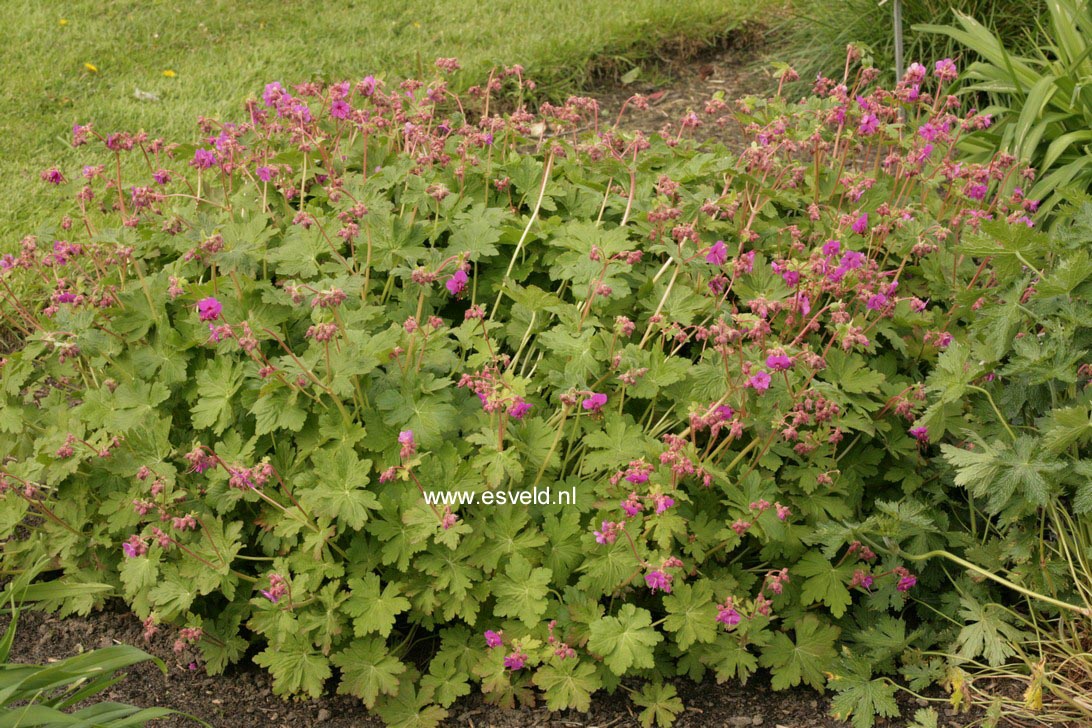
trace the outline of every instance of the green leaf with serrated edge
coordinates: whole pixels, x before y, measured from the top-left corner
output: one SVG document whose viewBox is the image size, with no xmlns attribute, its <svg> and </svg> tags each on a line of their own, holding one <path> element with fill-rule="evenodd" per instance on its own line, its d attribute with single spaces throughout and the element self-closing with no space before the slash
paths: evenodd
<svg viewBox="0 0 1092 728">
<path fill-rule="evenodd" d="M 494 245 L 501 237 L 499 228 L 508 216 L 504 209 L 485 206 L 479 202 L 469 209 L 455 214 L 453 220 L 453 231 L 448 242 L 447 252 L 449 255 L 466 254 L 468 261 L 474 261 L 496 255 L 499 251 Z"/>
<path fill-rule="evenodd" d="M 277 645 L 271 644 L 263 651 L 254 657 L 254 662 L 260 666 L 268 669 L 273 677 L 273 691 L 276 695 L 289 696 L 303 693 L 316 700 L 322 695 L 325 682 L 331 675 L 330 661 L 314 648 L 306 638 L 298 635 L 290 635 Z"/>
<path fill-rule="evenodd" d="M 831 703 L 831 713 L 835 718 L 845 721 L 851 721 L 854 728 L 873 728 L 876 716 L 889 717 L 898 717 L 900 712 L 894 696 L 898 688 L 886 678 L 872 678 L 872 670 L 866 659 L 855 658 L 844 662 L 829 683 L 830 687 L 836 691 Z"/>
<path fill-rule="evenodd" d="M 486 530 L 491 536 L 481 548 L 473 554 L 473 564 L 481 566 L 487 573 L 496 570 L 499 564 L 517 556 L 534 558 L 535 551 L 548 542 L 547 536 L 529 523 L 530 516 L 524 508 L 498 508 L 490 514 Z"/>
<path fill-rule="evenodd" d="M 183 614 L 189 609 L 197 595 L 196 587 L 188 583 L 184 577 L 180 576 L 178 568 L 171 564 L 163 568 L 161 577 L 158 584 L 148 592 L 149 599 L 156 612 L 162 619 L 169 620 Z"/>
<path fill-rule="evenodd" d="M 824 624 L 814 615 L 807 614 L 793 624 L 795 640 L 791 639 L 783 632 L 775 634 L 770 644 L 761 651 L 760 664 L 772 670 L 772 685 L 775 690 L 782 690 L 798 685 L 803 682 L 817 690 L 822 691 L 825 683 L 824 672 L 828 671 L 832 661 L 836 655 L 834 644 L 840 632 L 839 628 Z"/>
<path fill-rule="evenodd" d="M 591 695 L 601 687 L 601 683 L 592 664 L 574 658 L 570 658 L 543 665 L 535 674 L 532 682 L 545 692 L 547 709 L 552 710 L 561 710 L 574 709 L 581 712 L 587 712 L 590 708 Z"/>
<path fill-rule="evenodd" d="M 632 699 L 635 705 L 644 708 L 639 715 L 640 722 L 644 728 L 650 728 L 654 724 L 666 728 L 670 728 L 684 708 L 682 701 L 677 696 L 676 689 L 673 685 L 657 682 L 645 684 L 641 691 L 632 695 Z"/>
<path fill-rule="evenodd" d="M 497 616 L 511 616 L 519 619 L 529 626 L 534 625 L 545 612 L 548 605 L 546 598 L 550 587 L 552 573 L 549 568 L 540 567 L 532 568 L 530 563 L 522 555 L 516 555 L 509 561 L 503 577 L 497 578 L 492 589 L 498 601 L 494 611 Z"/>
<path fill-rule="evenodd" d="M 197 397 L 191 408 L 192 424 L 195 429 L 210 429 L 219 436 L 230 425 L 234 417 L 232 402 L 234 396 L 242 384 L 242 368 L 237 366 L 232 359 L 225 357 L 210 360 L 196 375 Z"/>
<path fill-rule="evenodd" d="M 279 429 L 286 429 L 296 433 L 305 425 L 307 412 L 298 405 L 299 392 L 278 383 L 271 383 L 252 406 L 251 412 L 255 418 L 255 434 L 260 435 L 267 434 Z"/>
<path fill-rule="evenodd" d="M 804 605 L 821 601 L 830 609 L 833 616 L 840 617 L 844 615 L 847 607 L 853 602 L 851 596 L 845 585 L 852 577 L 855 565 L 849 562 L 836 567 L 820 554 L 810 550 L 791 570 L 791 572 L 807 578 L 803 585 L 801 596 Z"/>
<path fill-rule="evenodd" d="M 663 600 L 664 609 L 668 612 L 663 627 L 670 632 L 674 632 L 677 645 L 681 650 L 685 650 L 696 642 L 706 643 L 714 641 L 717 634 L 717 608 L 714 602 L 712 587 L 708 581 L 702 580 L 692 584 L 685 583 L 677 585 L 671 594 L 665 596 Z"/>
<path fill-rule="evenodd" d="M 577 570 L 584 572 L 577 584 L 578 589 L 596 594 L 606 594 L 624 585 L 625 580 L 633 576 L 636 569 L 639 565 L 633 552 L 623 538 L 619 538 L 614 544 L 596 547 Z"/>
<path fill-rule="evenodd" d="M 434 690 L 434 701 L 444 708 L 450 707 L 455 701 L 470 694 L 471 688 L 469 681 L 470 676 L 468 672 L 459 670 L 453 657 L 439 655 L 430 662 L 429 673 L 421 679 L 422 690 Z"/>
<path fill-rule="evenodd" d="M 355 636 L 361 637 L 374 632 L 385 638 L 389 636 L 398 615 L 412 607 L 409 600 L 400 595 L 401 587 L 397 582 L 389 582 L 382 589 L 379 575 L 373 573 L 358 579 L 349 579 L 348 584 L 351 593 L 343 608 L 353 619 Z"/>
<path fill-rule="evenodd" d="M 649 439 L 642 429 L 635 424 L 629 414 L 621 417 L 612 417 L 605 422 L 602 430 L 589 433 L 583 440 L 584 444 L 594 451 L 585 456 L 585 471 L 591 471 L 615 467 L 621 464 L 618 453 L 627 453 L 634 457 L 643 451 L 649 443 Z"/>
<path fill-rule="evenodd" d="M 912 723 L 908 724 L 907 728 L 938 728 L 939 715 L 934 708 L 920 708 L 915 713 L 914 718 Z"/>
<path fill-rule="evenodd" d="M 714 670 L 718 685 L 731 680 L 737 681 L 741 684 L 746 684 L 749 678 L 758 668 L 758 658 L 748 650 L 736 634 L 719 635 L 714 644 L 704 648 L 703 662 Z"/>
<path fill-rule="evenodd" d="M 615 616 L 607 616 L 591 624 L 588 647 L 590 651 L 603 657 L 607 666 L 615 675 L 622 676 L 632 667 L 641 668 L 654 668 L 653 647 L 664 639 L 651 625 L 651 615 L 647 610 L 638 608 L 631 604 L 625 604 Z"/>
<path fill-rule="evenodd" d="M 1046 449 L 1055 454 L 1060 454 L 1075 443 L 1085 443 L 1092 439 L 1092 410 L 1086 405 L 1058 408 L 1051 411 L 1048 422 L 1043 432 L 1043 444 Z"/>
<path fill-rule="evenodd" d="M 248 642 L 236 634 L 239 628 L 240 616 L 237 612 L 234 616 L 218 619 L 215 625 L 211 627 L 206 621 L 204 628 L 206 637 L 198 643 L 204 660 L 204 667 L 209 674 L 216 675 L 223 673 L 227 666 L 236 662 L 242 658 L 248 646 Z"/>
<path fill-rule="evenodd" d="M 984 657 L 989 665 L 996 666 L 1004 664 L 1005 660 L 1017 653 L 1014 645 L 1020 642 L 1022 634 L 1020 629 L 1006 621 L 1000 615 L 1004 613 L 1000 608 L 990 609 L 991 605 L 984 605 L 969 597 L 961 597 L 960 602 L 960 616 L 964 624 L 955 640 L 959 656 L 970 660 L 979 656 Z"/>
<path fill-rule="evenodd" d="M 398 695 L 400 685 L 399 676 L 406 671 L 406 666 L 390 654 L 384 640 L 378 638 L 356 639 L 345 649 L 333 655 L 330 661 L 341 670 L 341 680 L 337 689 L 338 694 L 348 694 L 361 698 L 369 709 L 374 707 L 376 700 L 380 694 L 394 696 Z"/>
<path fill-rule="evenodd" d="M 910 690 L 921 691 L 931 685 L 937 684 L 944 678 L 947 667 L 943 659 L 939 658 L 932 658 L 902 666 L 899 671 Z"/>
<path fill-rule="evenodd" d="M 368 520 L 370 512 L 381 508 L 378 498 L 367 488 L 372 465 L 372 460 L 359 460 L 351 446 L 340 444 L 334 448 L 318 450 L 310 456 L 313 470 L 301 479 L 305 486 L 301 490 L 299 498 L 303 504 L 312 514 L 330 519 L 353 530 L 360 530 Z"/>
<path fill-rule="evenodd" d="M 432 704 L 432 691 L 426 688 L 417 689 L 409 675 L 402 675 L 396 692 L 393 696 L 380 699 L 376 711 L 389 728 L 437 728 L 449 714 L 447 710 Z"/>
</svg>

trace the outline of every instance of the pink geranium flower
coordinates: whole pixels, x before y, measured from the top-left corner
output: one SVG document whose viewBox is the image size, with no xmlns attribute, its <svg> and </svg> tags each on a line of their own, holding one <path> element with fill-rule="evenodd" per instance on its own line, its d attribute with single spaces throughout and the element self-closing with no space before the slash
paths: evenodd
<svg viewBox="0 0 1092 728">
<path fill-rule="evenodd" d="M 222 304 L 214 297 L 208 297 L 197 302 L 197 308 L 200 320 L 205 321 L 217 320 L 220 316 L 222 312 Z"/>
<path fill-rule="evenodd" d="M 705 259 L 709 264 L 720 266 L 726 262 L 728 255 L 728 249 L 723 240 L 718 240 L 707 252 Z"/>
<path fill-rule="evenodd" d="M 747 380 L 746 386 L 753 388 L 759 392 L 767 391 L 771 382 L 771 377 L 766 371 L 760 370 Z"/>
<path fill-rule="evenodd" d="M 647 585 L 654 594 L 658 590 L 668 593 L 671 593 L 671 582 L 672 578 L 669 574 L 656 570 L 645 575 L 645 580 Z"/>
<path fill-rule="evenodd" d="M 583 409 L 593 412 L 598 412 L 606 405 L 608 398 L 606 394 L 598 393 L 594 393 L 582 401 Z"/>
</svg>

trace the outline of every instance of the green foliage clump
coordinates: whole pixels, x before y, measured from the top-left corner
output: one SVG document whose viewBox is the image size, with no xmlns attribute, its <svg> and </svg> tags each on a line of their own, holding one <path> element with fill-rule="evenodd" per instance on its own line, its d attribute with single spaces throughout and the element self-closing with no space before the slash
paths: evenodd
<svg viewBox="0 0 1092 728">
<path fill-rule="evenodd" d="M 1092 709 L 1085 700 L 1092 675 L 1086 647 L 1092 625 L 1092 341 L 1092 204 L 1085 202 L 1062 209 L 1051 235 L 990 223 L 960 246 L 961 253 L 977 261 L 997 283 L 976 302 L 979 315 L 969 322 L 966 340 L 945 352 L 928 382 L 931 406 L 921 416 L 932 432 L 951 434 L 939 450 L 949 469 L 943 477 L 965 491 L 973 516 L 965 525 L 969 542 L 961 560 L 943 553 L 966 570 L 955 581 L 961 625 L 952 648 L 951 667 L 963 673 L 957 703 L 1004 709 L 1011 716 L 1053 724 L 1083 724 L 1092 719 Z M 1022 682 L 1026 689 L 1019 697 L 971 686 L 975 678 L 984 683 L 998 677 Z"/>
<path fill-rule="evenodd" d="M 475 684 L 492 703 L 586 710 L 597 691 L 630 690 L 646 724 L 669 724 L 682 707 L 669 678 L 748 680 L 761 666 L 775 687 L 837 688 L 836 711 L 861 726 L 897 712 L 891 675 L 927 685 L 944 673 L 924 652 L 955 639 L 938 614 L 953 613 L 941 571 L 911 571 L 915 554 L 969 546 L 959 526 L 973 514 L 930 469 L 927 450 L 959 414 L 958 396 L 924 410 L 932 368 L 958 380 L 971 376 L 956 356 L 981 290 L 998 285 L 961 246 L 992 216 L 1025 230 L 1020 199 L 997 194 L 1012 160 L 958 165 L 953 144 L 979 117 L 934 102 L 952 71 L 946 67 L 886 90 L 871 87 L 867 70 L 848 89 L 831 86 L 800 104 L 749 98 L 734 112 L 716 98 L 664 138 L 625 133 L 603 121 L 589 98 L 499 116 L 489 100 L 526 80 L 512 68 L 461 100 L 443 82 L 269 85 L 237 124 L 204 120 L 197 146 L 77 125 L 74 142 L 98 147 L 103 157 L 76 181 L 57 168 L 42 177 L 75 193 L 73 215 L 24 239 L 18 253 L 1 258 L 4 320 L 25 342 L 2 360 L 0 519 L 4 566 L 17 567 L 46 556 L 73 592 L 55 606 L 87 613 L 106 597 L 80 585 L 107 583 L 151 629 L 180 628 L 176 645 L 217 674 L 253 648 L 279 694 L 317 696 L 330 686 L 357 697 L 392 725 L 436 725 Z M 688 145 L 686 131 L 702 124 L 740 124 L 754 142 L 739 154 Z M 126 182 L 123 158 L 146 168 Z M 548 488 L 553 502 L 525 501 Z"/>
</svg>

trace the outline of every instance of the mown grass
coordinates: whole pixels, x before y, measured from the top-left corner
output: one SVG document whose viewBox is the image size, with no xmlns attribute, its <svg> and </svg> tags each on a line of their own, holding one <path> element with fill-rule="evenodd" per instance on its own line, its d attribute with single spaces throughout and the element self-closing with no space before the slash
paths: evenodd
<svg viewBox="0 0 1092 728">
<path fill-rule="evenodd" d="M 438 3 L 427 0 L 333 0 L 321 3 L 274 0 L 179 2 L 116 0 L 9 0 L 3 4 L 6 42 L 0 45 L 0 100 L 0 247 L 9 248 L 22 235 L 35 230 L 61 202 L 65 192 L 41 183 L 38 172 L 56 162 L 71 168 L 80 162 L 80 151 L 68 147 L 72 124 L 92 122 L 100 132 L 141 129 L 176 140 L 193 138 L 197 116 L 235 117 L 242 101 L 272 79 L 288 83 L 317 79 L 361 78 L 369 73 L 392 79 L 431 72 L 431 61 L 440 56 L 458 56 L 464 67 L 456 86 L 480 81 L 493 66 L 521 63 L 546 93 L 559 94 L 579 88 L 593 68 L 608 65 L 622 70 L 648 60 L 663 47 L 699 46 L 725 36 L 778 0 L 496 0 L 490 3 L 462 0 Z M 153 94 L 158 101 L 140 100 L 142 93 Z"/>
</svg>

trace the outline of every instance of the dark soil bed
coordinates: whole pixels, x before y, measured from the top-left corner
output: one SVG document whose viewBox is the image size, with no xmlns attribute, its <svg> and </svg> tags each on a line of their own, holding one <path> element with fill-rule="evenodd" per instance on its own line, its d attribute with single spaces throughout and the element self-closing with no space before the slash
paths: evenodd
<svg viewBox="0 0 1092 728">
<path fill-rule="evenodd" d="M 104 694 L 106 698 L 145 707 L 164 706 L 190 713 L 219 728 L 301 728 L 315 726 L 338 728 L 381 726 L 379 719 L 370 716 L 359 700 L 337 695 L 317 701 L 285 701 L 273 695 L 269 674 L 245 662 L 216 677 L 189 669 L 189 657 L 173 654 L 169 636 L 158 636 L 149 643 L 144 642 L 140 620 L 119 610 L 63 619 L 33 611 L 22 613 L 11 655 L 11 661 L 44 664 L 84 651 L 121 643 L 136 645 L 165 660 L 169 672 L 164 676 L 154 665 L 146 664 L 130 669 L 127 678 Z M 679 680 L 678 688 L 686 709 L 677 723 L 678 728 L 762 726 L 766 728 L 807 728 L 846 726 L 829 717 L 829 701 L 806 689 L 773 693 L 760 674 L 744 687 L 734 682 L 718 685 L 710 679 L 701 685 Z M 596 697 L 590 713 L 550 712 L 544 708 L 504 710 L 483 703 L 480 697 L 465 698 L 451 707 L 446 725 L 474 728 L 593 728 L 635 728 L 640 725 L 628 700 L 619 695 Z M 192 722 L 178 717 L 155 722 L 155 726 L 193 726 Z M 940 726 L 966 726 L 966 718 L 950 716 Z M 905 721 L 889 721 L 878 726 L 905 726 Z M 907 701 L 904 712 L 912 714 L 916 706 Z M 5 628 L 9 620 L 0 616 L 0 629 Z"/>
</svg>

